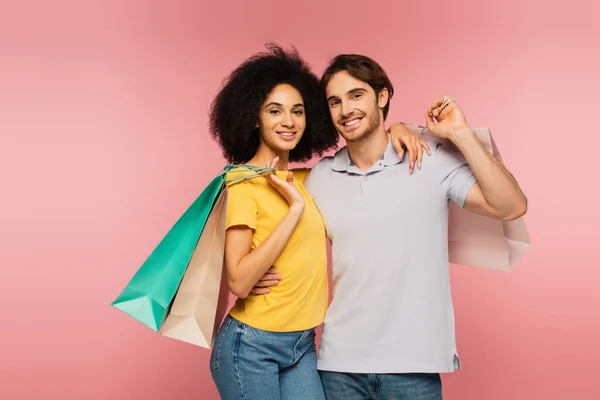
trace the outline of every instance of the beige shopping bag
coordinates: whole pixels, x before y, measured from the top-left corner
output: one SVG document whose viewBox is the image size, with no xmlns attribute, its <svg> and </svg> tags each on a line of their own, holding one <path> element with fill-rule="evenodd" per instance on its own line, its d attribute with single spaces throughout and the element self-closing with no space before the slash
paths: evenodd
<svg viewBox="0 0 600 400">
<path fill-rule="evenodd" d="M 531 243 L 524 219 L 522 217 L 512 221 L 501 221 L 469 212 L 451 202 L 449 214 L 449 259 L 450 263 L 479 267 L 504 271 L 509 271 L 526 251 L 530 247 Z M 488 151 L 499 161 L 503 163 L 500 153 L 488 128 L 476 128 L 475 132 Z M 428 139 L 441 140 L 438 138 L 434 138 L 427 128 L 417 125 L 405 124 L 413 133 L 423 136 Z"/>
<path fill-rule="evenodd" d="M 227 311 L 229 290 L 223 269 L 227 204 L 227 189 L 225 188 L 215 203 L 200 237 L 167 317 L 160 331 L 161 335 L 186 342 L 206 348 L 212 347 L 215 335 Z"/>
</svg>

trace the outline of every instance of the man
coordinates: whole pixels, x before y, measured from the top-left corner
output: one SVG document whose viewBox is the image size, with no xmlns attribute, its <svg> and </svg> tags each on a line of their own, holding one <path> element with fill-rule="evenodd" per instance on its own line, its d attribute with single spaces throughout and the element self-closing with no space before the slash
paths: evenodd
<svg viewBox="0 0 600 400">
<path fill-rule="evenodd" d="M 431 134 L 446 140 L 430 142 L 431 153 L 425 168 L 406 173 L 413 167 L 395 152 L 384 127 L 394 89 L 383 69 L 370 58 L 358 55 L 339 55 L 332 62 L 321 77 L 333 123 L 348 144 L 334 156 L 321 159 L 304 182 L 321 213 L 332 245 L 333 299 L 325 319 L 318 364 L 327 399 L 387 399 L 436 400 L 442 398 L 440 373 L 451 372 L 460 367 L 455 339 L 454 316 L 450 290 L 448 256 L 448 206 L 450 199 L 467 210 L 501 220 L 513 220 L 525 214 L 528 202 L 514 178 L 484 147 L 468 124 L 460 107 L 446 98 L 434 102 L 424 115 Z"/>
</svg>

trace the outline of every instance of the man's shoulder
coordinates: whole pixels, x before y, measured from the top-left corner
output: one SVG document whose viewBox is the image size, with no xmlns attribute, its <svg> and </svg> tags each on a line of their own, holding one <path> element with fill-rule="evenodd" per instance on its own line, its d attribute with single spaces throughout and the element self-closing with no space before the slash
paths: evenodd
<svg viewBox="0 0 600 400">
<path fill-rule="evenodd" d="M 347 155 L 347 149 L 345 147 L 337 151 L 335 155 L 326 156 L 319 160 L 310 173 L 309 179 L 314 180 L 319 179 L 317 180 L 325 179 L 333 174 L 335 169 L 335 165 L 341 161 L 340 158 L 345 152 Z"/>
<path fill-rule="evenodd" d="M 336 163 L 348 163 L 349 159 L 347 146 L 345 146 L 339 149 L 338 149 L 336 153 L 332 156 L 326 156 L 321 159 L 313 169 L 313 173 L 316 169 L 323 171 L 330 171 L 334 168 Z"/>
<path fill-rule="evenodd" d="M 432 152 L 432 155 L 435 161 L 442 166 L 446 166 L 449 164 L 453 165 L 457 163 L 461 164 L 466 162 L 463 155 L 460 151 L 457 146 L 447 139 L 437 139 L 428 143 Z"/>
<path fill-rule="evenodd" d="M 326 186 L 333 171 L 333 165 L 335 160 L 335 156 L 326 156 L 317 162 L 317 163 L 310 171 L 305 181 L 305 186 L 313 191 L 324 186 Z"/>
<path fill-rule="evenodd" d="M 317 163 L 313 168 L 311 172 L 311 174 L 313 174 L 317 171 L 322 171 L 331 170 L 331 167 L 335 158 L 334 157 L 336 156 L 326 156 L 317 162 Z"/>
</svg>

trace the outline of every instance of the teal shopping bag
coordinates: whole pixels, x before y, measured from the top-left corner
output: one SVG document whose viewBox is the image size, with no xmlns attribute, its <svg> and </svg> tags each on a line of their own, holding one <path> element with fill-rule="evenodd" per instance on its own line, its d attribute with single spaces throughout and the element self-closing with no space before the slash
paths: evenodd
<svg viewBox="0 0 600 400">
<path fill-rule="evenodd" d="M 227 165 L 221 173 L 213 179 L 164 237 L 131 279 L 118 297 L 113 301 L 111 305 L 154 330 L 158 332 L 166 317 L 205 225 L 209 215 L 216 201 L 227 183 L 241 181 L 272 172 L 273 168 L 263 168 L 247 165 Z M 235 167 L 236 176 L 232 178 L 226 178 L 226 174 Z M 250 172 L 240 175 L 236 172 Z"/>
</svg>

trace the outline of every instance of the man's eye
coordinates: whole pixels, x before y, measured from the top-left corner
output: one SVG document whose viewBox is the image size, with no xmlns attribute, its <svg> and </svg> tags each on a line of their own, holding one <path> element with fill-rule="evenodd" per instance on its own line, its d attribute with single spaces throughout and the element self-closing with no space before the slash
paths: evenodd
<svg viewBox="0 0 600 400">
<path fill-rule="evenodd" d="M 352 97 L 352 99 L 356 99 L 362 96 L 361 95 L 360 93 L 355 93 Z"/>
<path fill-rule="evenodd" d="M 335 100 L 337 101 L 331 101 L 330 104 L 331 107 L 335 106 L 339 104 L 339 101 Z"/>
</svg>

